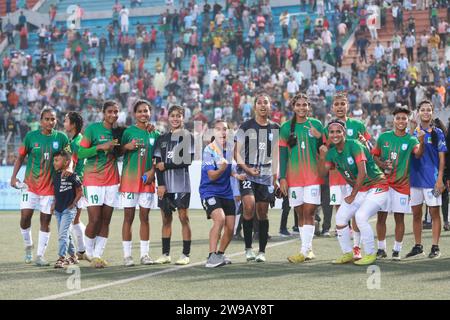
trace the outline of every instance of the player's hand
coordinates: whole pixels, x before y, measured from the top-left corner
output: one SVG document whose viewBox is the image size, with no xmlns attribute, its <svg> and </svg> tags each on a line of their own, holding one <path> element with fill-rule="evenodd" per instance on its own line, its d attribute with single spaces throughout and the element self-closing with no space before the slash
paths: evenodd
<svg viewBox="0 0 450 320">
<path fill-rule="evenodd" d="M 69 205 L 67 209 L 71 210 L 75 208 L 75 204 L 73 202 L 70 206 Z"/>
<path fill-rule="evenodd" d="M 412 135 L 417 128 L 418 128 L 419 122 L 419 114 L 418 116 L 417 111 L 413 111 L 411 115 L 410 122 L 410 134 Z M 419 130 L 417 131 L 422 131 L 420 130 Z"/>
<path fill-rule="evenodd" d="M 445 187 L 443 181 L 439 180 L 438 180 L 435 185 L 435 189 L 439 190 L 440 194 L 441 193 L 445 190 Z"/>
<path fill-rule="evenodd" d="M 446 182 L 447 190 L 450 190 L 450 180 L 447 180 Z"/>
<path fill-rule="evenodd" d="M 358 137 L 359 142 L 361 142 L 364 146 L 367 142 L 367 141 L 365 137 L 360 133 Z"/>
<path fill-rule="evenodd" d="M 138 149 L 139 146 L 137 140 L 133 139 L 132 141 L 124 145 L 124 149 L 130 151 Z"/>
<path fill-rule="evenodd" d="M 311 133 L 311 135 L 317 139 L 321 138 L 322 134 L 311 124 L 310 120 L 308 120 L 308 125 L 305 125 L 305 128 L 308 128 L 310 133 Z"/>
<path fill-rule="evenodd" d="M 51 215 L 55 214 L 54 213 L 55 208 L 55 204 L 53 203 L 51 206 L 50 211 Z"/>
<path fill-rule="evenodd" d="M 382 167 L 384 167 L 381 169 L 385 169 L 392 170 L 393 166 L 392 165 L 392 161 L 390 160 L 385 160 L 383 163 Z"/>
<path fill-rule="evenodd" d="M 164 162 L 160 162 L 158 163 L 157 163 L 155 167 L 162 172 L 163 171 L 165 170 Z"/>
<path fill-rule="evenodd" d="M 426 132 L 424 130 L 418 129 L 417 132 L 417 137 L 420 143 L 422 144 L 424 143 L 424 139 Z"/>
<path fill-rule="evenodd" d="M 63 171 L 62 170 L 61 176 L 64 177 L 68 177 L 72 175 L 73 173 L 73 169 L 69 169 L 69 168 L 67 169 Z"/>
<path fill-rule="evenodd" d="M 219 169 L 224 171 L 224 169 L 225 171 L 228 165 L 228 161 L 224 158 L 222 158 L 219 162 L 220 166 Z"/>
<path fill-rule="evenodd" d="M 147 125 L 147 130 L 148 132 L 152 132 L 156 130 L 155 126 L 153 124 L 149 123 Z"/>
<path fill-rule="evenodd" d="M 325 145 L 321 145 L 319 149 L 319 152 L 321 160 L 325 160 L 326 155 L 328 151 L 328 147 Z"/>
<path fill-rule="evenodd" d="M 255 177 L 253 176 L 257 176 L 261 173 L 260 172 L 257 168 L 248 168 L 248 170 L 246 170 L 249 175 Z"/>
<path fill-rule="evenodd" d="M 16 184 L 20 181 L 15 177 L 12 177 L 10 182 L 10 186 L 14 188 L 17 188 Z"/>
<path fill-rule="evenodd" d="M 240 202 L 241 200 L 241 196 L 236 196 L 234 197 L 236 202 Z"/>
<path fill-rule="evenodd" d="M 147 177 L 147 178 L 146 182 L 143 184 L 147 185 L 151 184 L 154 180 L 154 172 L 151 170 L 148 171 L 143 174 Z"/>
<path fill-rule="evenodd" d="M 355 199 L 356 196 L 354 195 L 350 195 L 348 196 L 344 199 L 347 204 L 351 204 Z"/>
<path fill-rule="evenodd" d="M 114 141 L 109 141 L 105 143 L 101 144 L 97 146 L 97 150 L 102 150 L 106 152 L 111 151 L 112 151 L 115 146 L 117 145 L 116 141 L 112 140 Z"/>
<path fill-rule="evenodd" d="M 282 193 L 284 197 L 288 196 L 288 187 L 287 180 L 285 179 L 281 179 L 280 182 L 280 188 Z"/>
<path fill-rule="evenodd" d="M 237 180 L 242 181 L 246 180 L 247 179 L 247 175 L 243 173 L 244 174 L 236 174 L 235 177 Z"/>
<path fill-rule="evenodd" d="M 164 186 L 158 186 L 157 189 L 157 195 L 160 200 L 162 200 L 164 195 L 166 192 L 166 187 Z"/>
</svg>

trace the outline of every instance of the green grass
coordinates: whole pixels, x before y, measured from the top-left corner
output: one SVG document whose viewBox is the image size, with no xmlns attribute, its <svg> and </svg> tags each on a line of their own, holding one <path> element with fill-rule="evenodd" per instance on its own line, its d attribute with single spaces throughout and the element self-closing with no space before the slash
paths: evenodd
<svg viewBox="0 0 450 320">
<path fill-rule="evenodd" d="M 294 265 L 288 263 L 286 257 L 298 251 L 300 241 L 277 237 L 280 214 L 279 210 L 273 210 L 270 214 L 271 223 L 270 232 L 273 237 L 266 252 L 267 262 L 262 264 L 244 262 L 243 242 L 232 241 L 227 255 L 237 254 L 232 257 L 233 265 L 208 270 L 202 264 L 180 268 L 173 265 L 157 266 L 139 266 L 124 269 L 122 262 L 121 228 L 123 211 L 115 211 L 111 226 L 111 237 L 106 247 L 105 256 L 111 266 L 103 270 L 91 269 L 85 261 L 80 263 L 81 290 L 143 275 L 157 274 L 87 291 L 79 292 L 67 289 L 67 281 L 71 275 L 52 267 L 40 268 L 23 263 L 23 246 L 18 224 L 19 212 L 0 212 L 1 231 L 0 236 L 1 249 L 0 270 L 0 299 L 36 299 L 64 293 L 70 293 L 61 299 L 290 299 L 448 299 L 450 287 L 450 260 L 446 249 L 450 247 L 450 233 L 443 233 L 441 242 L 442 258 L 434 260 L 423 258 L 409 261 L 403 260 L 397 263 L 386 260 L 376 263 L 380 270 L 380 289 L 367 289 L 367 281 L 370 275 L 366 267 L 358 267 L 353 265 L 333 266 L 329 262 L 341 252 L 335 238 L 314 238 L 314 249 L 317 259 L 309 263 Z M 208 252 L 208 234 L 211 221 L 206 220 L 204 212 L 199 210 L 191 210 L 191 221 L 193 236 L 191 263 L 204 262 Z M 161 253 L 160 232 L 161 223 L 159 212 L 153 211 L 151 215 L 151 257 L 156 258 Z M 180 224 L 175 218 L 171 253 L 173 261 L 181 254 Z M 56 259 L 57 241 L 55 219 L 52 223 L 52 235 L 46 256 L 53 264 Z M 412 247 L 411 216 L 407 216 L 403 255 Z M 138 223 L 133 226 L 134 237 L 133 255 L 136 262 L 139 256 Z M 393 244 L 393 218 L 389 217 L 387 242 L 389 254 Z M 425 230 L 423 243 L 427 253 L 431 246 L 431 230 Z M 39 217 L 36 213 L 33 219 L 33 239 L 36 246 L 39 221 Z M 86 223 L 87 216 L 84 210 L 81 218 Z"/>
</svg>

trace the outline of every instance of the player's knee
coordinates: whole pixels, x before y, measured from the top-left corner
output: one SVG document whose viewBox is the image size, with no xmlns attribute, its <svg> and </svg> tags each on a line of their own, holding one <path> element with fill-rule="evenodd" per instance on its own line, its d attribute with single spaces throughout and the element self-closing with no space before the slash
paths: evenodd
<svg viewBox="0 0 450 320">
<path fill-rule="evenodd" d="M 182 225 L 186 225 L 189 224 L 189 217 L 186 215 L 181 215 L 180 214 L 179 219 Z"/>
</svg>

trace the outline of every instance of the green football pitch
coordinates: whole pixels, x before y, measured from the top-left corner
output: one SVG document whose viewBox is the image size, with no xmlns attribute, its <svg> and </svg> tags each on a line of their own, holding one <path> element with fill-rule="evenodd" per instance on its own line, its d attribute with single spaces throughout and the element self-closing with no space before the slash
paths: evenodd
<svg viewBox="0 0 450 320">
<path fill-rule="evenodd" d="M 1 237 L 0 272 L 0 299 L 193 299 L 353 299 L 448 299 L 450 295 L 450 233 L 442 233 L 441 246 L 442 257 L 431 261 L 428 257 L 393 262 L 388 259 L 380 261 L 370 268 L 351 265 L 334 266 L 329 262 L 341 253 L 335 237 L 329 238 L 315 237 L 313 244 L 317 259 L 300 265 L 289 264 L 286 257 L 299 251 L 299 242 L 297 238 L 278 238 L 280 210 L 272 210 L 270 214 L 270 233 L 272 237 L 266 251 L 267 263 L 246 263 L 242 241 L 233 241 L 226 253 L 234 263 L 220 268 L 206 269 L 204 264 L 208 251 L 208 235 L 211 222 L 206 220 L 204 212 L 199 210 L 191 210 L 192 241 L 191 264 L 186 266 L 164 265 L 140 266 L 126 268 L 122 266 L 121 227 L 124 212 L 117 210 L 114 214 L 111 226 L 110 237 L 105 252 L 105 257 L 110 266 L 102 270 L 93 269 L 85 261 L 81 261 L 78 268 L 64 270 L 23 264 L 23 245 L 19 229 L 19 212 L 0 212 Z M 161 219 L 158 211 L 152 211 L 150 220 L 151 228 L 150 256 L 157 258 L 161 252 Z M 182 249 L 180 223 L 174 218 L 171 255 L 173 261 L 179 257 Z M 52 264 L 56 261 L 57 243 L 56 222 L 52 220 L 52 233 L 46 257 Z M 413 241 L 411 216 L 407 216 L 402 257 L 413 246 Z M 139 257 L 138 220 L 135 219 L 133 255 L 136 263 Z M 393 217 L 388 218 L 388 256 L 393 244 Z M 431 230 L 425 230 L 423 243 L 427 254 L 431 246 Z M 36 213 L 33 219 L 33 241 L 37 243 L 39 217 Z M 83 210 L 82 219 L 86 223 L 87 215 Z M 292 214 L 288 226 L 292 226 Z M 256 241 L 253 248 L 258 246 Z"/>
</svg>

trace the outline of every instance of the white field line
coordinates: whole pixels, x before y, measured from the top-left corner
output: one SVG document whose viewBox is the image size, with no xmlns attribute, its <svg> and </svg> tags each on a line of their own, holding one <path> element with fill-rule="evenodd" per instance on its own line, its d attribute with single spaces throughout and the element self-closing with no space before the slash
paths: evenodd
<svg viewBox="0 0 450 320">
<path fill-rule="evenodd" d="M 194 267 L 204 265 L 206 261 L 202 261 L 184 266 L 173 267 L 160 271 L 147 273 L 142 275 L 128 278 L 99 285 L 77 290 L 70 291 L 63 293 L 35 299 L 37 300 L 53 300 L 67 297 L 87 292 L 114 286 L 126 284 L 131 282 L 140 280 L 164 274 L 179 271 L 185 269 Z M 293 239 L 268 245 L 267 248 L 271 248 L 299 241 L 299 238 Z M 243 251 L 227 255 L 229 257 L 234 257 L 245 254 L 242 252 Z M 370 223 L 376 221 L 376 217 L 369 220 Z"/>
</svg>

